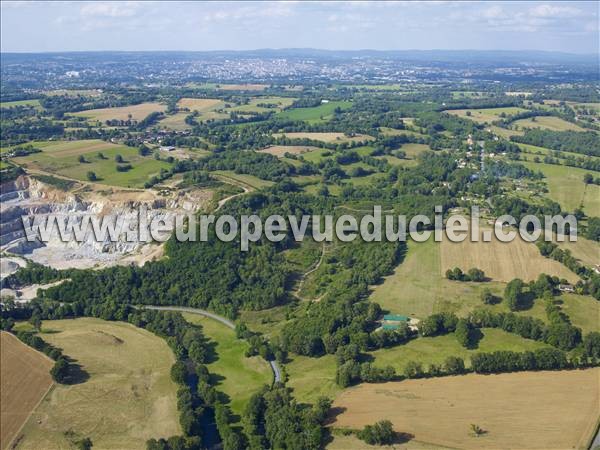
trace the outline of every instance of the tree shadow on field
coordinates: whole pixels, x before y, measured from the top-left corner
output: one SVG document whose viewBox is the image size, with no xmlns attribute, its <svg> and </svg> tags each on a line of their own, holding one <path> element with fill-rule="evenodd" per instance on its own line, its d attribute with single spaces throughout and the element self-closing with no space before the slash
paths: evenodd
<svg viewBox="0 0 600 450">
<path fill-rule="evenodd" d="M 67 358 L 69 364 L 66 376 L 61 384 L 70 385 L 75 385 L 84 383 L 89 380 L 90 376 L 88 372 L 79 364 L 78 365 L 77 360 L 71 358 Z"/>
<path fill-rule="evenodd" d="M 394 437 L 392 443 L 393 444 L 397 445 L 399 444 L 403 444 L 407 443 L 413 439 L 414 439 L 414 435 L 410 433 L 402 432 L 394 432 Z"/>
<path fill-rule="evenodd" d="M 331 407 L 328 412 L 327 418 L 326 419 L 324 423 L 324 425 L 330 425 L 334 423 L 337 417 L 338 416 L 345 412 L 348 409 L 345 407 Z"/>
</svg>

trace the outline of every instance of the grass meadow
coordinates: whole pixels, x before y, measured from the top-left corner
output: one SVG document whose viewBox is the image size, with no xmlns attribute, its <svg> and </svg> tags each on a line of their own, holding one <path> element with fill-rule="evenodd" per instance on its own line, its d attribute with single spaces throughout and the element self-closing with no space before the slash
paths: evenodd
<svg viewBox="0 0 600 450">
<path fill-rule="evenodd" d="M 123 187 L 143 187 L 144 183 L 153 175 L 159 173 L 161 168 L 168 168 L 169 164 L 150 157 L 141 157 L 136 148 L 113 144 L 98 140 L 82 140 L 80 141 L 60 141 L 50 142 L 41 146 L 36 143 L 35 146 L 40 147 L 42 152 L 14 159 L 13 161 L 28 168 L 81 181 L 88 181 L 87 173 L 91 171 L 96 174 L 98 183 Z M 116 171 L 117 164 L 115 160 L 116 155 L 122 155 L 125 164 L 130 164 L 133 168 L 125 172 Z M 79 162 L 80 155 L 84 157 L 86 162 Z M 105 158 L 99 157 L 100 152 Z"/>
<path fill-rule="evenodd" d="M 72 448 L 72 439 L 91 438 L 95 448 L 110 449 L 145 449 L 148 438 L 167 437 L 181 433 L 176 402 L 176 384 L 170 379 L 170 369 L 175 360 L 174 355 L 164 340 L 148 331 L 123 322 L 109 322 L 93 318 L 81 318 L 72 320 L 43 321 L 42 336 L 44 340 L 62 349 L 64 354 L 74 359 L 90 377 L 72 385 L 56 385 L 34 412 L 23 430 L 24 437 L 19 444 L 20 449 Z"/>
<path fill-rule="evenodd" d="M 201 325 L 205 336 L 215 343 L 215 350 L 217 357 L 213 362 L 206 364 L 211 374 L 215 374 L 218 381 L 216 386 L 219 391 L 223 392 L 230 398 L 232 411 L 236 414 L 241 414 L 250 397 L 264 385 L 270 385 L 272 381 L 272 372 L 267 362 L 259 356 L 246 357 L 245 352 L 250 347 L 248 343 L 237 338 L 234 331 L 213 319 L 195 314 L 183 313 L 184 317 L 188 322 Z"/>
</svg>

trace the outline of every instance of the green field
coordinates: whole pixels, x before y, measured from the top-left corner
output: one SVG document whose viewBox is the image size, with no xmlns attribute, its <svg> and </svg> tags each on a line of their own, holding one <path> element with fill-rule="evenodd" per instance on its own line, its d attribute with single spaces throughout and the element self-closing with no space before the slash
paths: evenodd
<svg viewBox="0 0 600 450">
<path fill-rule="evenodd" d="M 49 142 L 45 145 L 41 146 L 36 143 L 35 146 L 41 148 L 42 152 L 14 159 L 15 162 L 29 169 L 50 173 L 82 181 L 88 181 L 87 172 L 91 171 L 95 173 L 98 178 L 97 182 L 102 184 L 126 187 L 142 187 L 151 176 L 159 173 L 161 168 L 167 169 L 170 165 L 165 162 L 156 160 L 152 157 L 141 157 L 136 148 L 113 144 L 98 140 L 82 140 L 80 141 L 63 141 Z M 126 172 L 117 172 L 115 155 L 121 155 L 127 164 L 131 164 L 132 168 Z M 87 162 L 81 164 L 78 159 L 81 154 Z M 99 158 L 98 153 L 102 153 L 106 159 Z"/>
<path fill-rule="evenodd" d="M 253 112 L 262 113 L 270 111 L 280 111 L 284 108 L 289 106 L 297 99 L 289 97 L 258 97 L 250 100 L 247 104 L 236 106 L 226 109 L 227 112 L 232 111 L 241 113 L 248 112 Z M 269 108 L 262 106 L 258 106 L 262 104 L 276 105 L 273 107 Z"/>
<path fill-rule="evenodd" d="M 508 333 L 501 330 L 484 328 L 482 332 L 483 336 L 476 349 L 466 349 L 459 344 L 454 334 L 428 338 L 417 338 L 403 345 L 375 351 L 368 354 L 374 358 L 373 365 L 380 367 L 392 365 L 400 376 L 408 360 L 422 363 L 425 370 L 429 364 L 442 364 L 448 356 L 455 356 L 462 357 L 468 366 L 470 362 L 470 356 L 477 352 L 490 352 L 500 350 L 510 350 L 520 352 L 548 346 L 539 342 L 522 338 L 514 334 Z M 335 382 L 336 363 L 334 355 L 326 355 L 319 358 L 313 358 L 301 356 L 294 356 L 292 361 L 285 365 L 285 370 L 288 376 L 288 386 L 292 388 L 295 396 L 301 402 L 311 403 L 321 396 L 334 397 L 343 390 Z"/>
<path fill-rule="evenodd" d="M 522 150 L 523 155 L 528 157 L 527 159 L 531 160 L 530 155 L 539 156 L 541 160 L 545 156 L 550 156 L 555 157 L 555 153 L 558 153 L 560 158 L 568 156 L 571 157 L 579 158 L 583 156 L 582 154 L 564 151 L 556 151 L 543 147 L 536 146 L 528 144 L 516 143 Z M 590 158 L 594 159 L 600 157 L 590 156 L 585 156 L 586 158 Z"/>
<path fill-rule="evenodd" d="M 527 111 L 526 109 L 515 107 L 502 107 L 500 108 L 468 109 L 450 110 L 444 111 L 450 114 L 460 117 L 472 120 L 478 123 L 489 123 L 501 119 L 501 115 L 503 114 L 507 117 L 519 113 Z M 470 111 L 470 116 L 466 114 Z"/>
<path fill-rule="evenodd" d="M 526 339 L 499 329 L 485 328 L 481 329 L 483 336 L 476 349 L 467 349 L 459 344 L 454 334 L 434 337 L 417 338 L 404 345 L 378 350 L 371 353 L 375 359 L 374 364 L 380 367 L 389 365 L 395 368 L 401 374 L 407 362 L 412 361 L 422 363 L 424 370 L 430 364 L 442 364 L 448 356 L 455 356 L 463 358 L 467 367 L 470 363 L 470 356 L 478 352 L 492 352 L 500 350 L 522 352 L 549 346 L 537 341 Z"/>
<path fill-rule="evenodd" d="M 455 313 L 459 315 L 465 315 L 475 307 L 481 305 L 480 294 L 482 289 L 488 287 L 498 294 L 503 291 L 503 284 L 494 282 L 486 283 L 473 283 L 455 282 L 445 279 L 441 272 L 441 266 L 440 245 L 431 239 L 422 243 L 408 242 L 408 251 L 404 260 L 396 269 L 392 275 L 385 277 L 383 283 L 374 287 L 369 300 L 378 303 L 385 309 L 395 313 L 424 318 L 434 313 L 446 311 Z"/>
<path fill-rule="evenodd" d="M 537 128 L 555 131 L 564 131 L 569 130 L 582 132 L 586 130 L 572 123 L 557 117 L 551 116 L 536 116 L 534 122 L 533 118 L 523 119 L 517 120 L 511 124 L 519 129 L 532 128 Z"/>
<path fill-rule="evenodd" d="M 287 385 L 292 388 L 294 395 L 300 402 L 309 403 L 313 403 L 321 396 L 333 398 L 343 389 L 335 383 L 336 362 L 334 355 L 326 355 L 319 358 L 314 358 L 302 356 L 294 356 L 292 361 L 285 365 L 285 370 L 288 377 Z"/>
<path fill-rule="evenodd" d="M 352 106 L 352 102 L 346 101 L 329 101 L 331 102 L 314 107 L 289 109 L 278 114 L 276 117 L 281 119 L 298 120 L 306 121 L 310 123 L 316 123 L 325 121 L 332 117 L 335 109 L 339 107 L 341 109 L 348 109 Z"/>
<path fill-rule="evenodd" d="M 267 362 L 259 356 L 246 357 L 245 353 L 249 346 L 247 342 L 237 339 L 234 331 L 217 321 L 197 314 L 182 313 L 188 322 L 202 325 L 204 335 L 216 344 L 215 348 L 217 359 L 207 365 L 210 373 L 216 375 L 218 379 L 217 389 L 230 397 L 232 411 L 236 414 L 241 414 L 250 397 L 264 385 L 270 385 L 272 381 L 272 372 Z"/>
<path fill-rule="evenodd" d="M 545 180 L 547 184 L 549 192 L 547 196 L 551 199 L 557 202 L 565 209 L 571 212 L 582 206 L 585 213 L 590 216 L 600 216 L 600 186 L 596 185 L 588 185 L 584 184 L 583 179 L 584 174 L 589 173 L 587 170 L 559 165 L 550 165 L 541 163 L 525 162 L 522 164 L 535 171 L 540 171 L 546 176 Z"/>
<path fill-rule="evenodd" d="M 108 449 L 145 449 L 148 438 L 167 437 L 181 433 L 178 418 L 176 395 L 177 386 L 170 379 L 170 369 L 175 360 L 174 355 L 164 340 L 147 331 L 123 322 L 108 322 L 90 317 L 71 320 L 43 321 L 42 337 L 46 341 L 62 349 L 65 354 L 77 361 L 90 378 L 78 384 L 55 386 L 34 412 L 22 431 L 25 436 L 17 448 L 34 450 L 55 448 L 66 449 L 75 448 L 69 435 L 76 439 L 90 437 L 95 448 Z"/>
<path fill-rule="evenodd" d="M 0 105 L 1 108 L 8 108 L 18 106 L 33 106 L 39 109 L 41 109 L 40 99 L 28 99 L 30 100 L 25 100 L 6 102 L 1 102 Z"/>
<path fill-rule="evenodd" d="M 584 334 L 593 331 L 600 331 L 600 302 L 589 296 L 578 295 L 574 294 L 565 293 L 560 296 L 560 300 L 562 301 L 561 308 L 568 316 L 572 324 L 581 328 Z"/>
</svg>

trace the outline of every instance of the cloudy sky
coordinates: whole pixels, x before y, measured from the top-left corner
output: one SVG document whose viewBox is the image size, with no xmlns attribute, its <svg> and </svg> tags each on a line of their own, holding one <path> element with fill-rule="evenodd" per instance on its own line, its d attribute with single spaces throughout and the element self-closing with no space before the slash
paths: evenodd
<svg viewBox="0 0 600 450">
<path fill-rule="evenodd" d="M 328 49 L 473 49 L 548 50 L 578 53 L 597 53 L 599 44 L 599 2 L 455 2 L 435 1 L 391 2 L 208 2 L 59 2 L 3 1 L 1 5 L 1 48 L 3 52 L 23 51 L 142 50 L 200 50 L 310 47 Z"/>
</svg>

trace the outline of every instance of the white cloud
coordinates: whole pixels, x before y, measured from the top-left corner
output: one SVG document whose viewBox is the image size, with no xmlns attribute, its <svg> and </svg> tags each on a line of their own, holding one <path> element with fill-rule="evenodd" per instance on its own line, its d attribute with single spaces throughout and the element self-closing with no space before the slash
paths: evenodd
<svg viewBox="0 0 600 450">
<path fill-rule="evenodd" d="M 139 9 L 139 2 L 94 2 L 85 4 L 81 7 L 80 12 L 81 16 L 85 17 L 106 18 L 131 17 L 136 15 Z"/>
<path fill-rule="evenodd" d="M 584 12 L 577 8 L 569 6 L 559 6 L 547 4 L 542 4 L 529 9 L 529 15 L 533 17 L 546 18 L 554 18 L 558 19 L 567 18 L 578 17 L 582 15 Z"/>
</svg>

